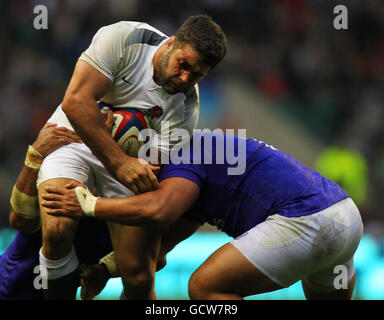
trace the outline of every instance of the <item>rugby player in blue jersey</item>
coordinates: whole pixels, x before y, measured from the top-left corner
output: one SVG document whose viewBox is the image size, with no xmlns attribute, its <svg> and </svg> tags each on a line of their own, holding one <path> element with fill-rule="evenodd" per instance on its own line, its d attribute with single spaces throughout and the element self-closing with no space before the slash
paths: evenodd
<svg viewBox="0 0 384 320">
<path fill-rule="evenodd" d="M 222 135 L 212 138 L 212 134 L 199 134 L 192 137 L 191 146 L 202 145 L 185 156 L 182 163 L 163 165 L 159 179 L 160 183 L 158 190 L 127 198 L 97 198 L 86 189 L 71 182 L 63 189 L 47 186 L 42 205 L 47 209 L 47 214 L 74 217 L 91 216 L 100 219 L 130 225 L 146 225 L 160 223 L 171 227 L 175 221 L 184 221 L 184 228 L 175 228 L 178 233 L 174 242 L 169 241 L 166 248 L 158 249 L 160 257 L 182 239 L 189 235 L 203 223 L 214 224 L 234 239 L 217 250 L 194 272 L 189 282 L 189 294 L 192 299 L 240 299 L 247 296 L 287 287 L 301 280 L 307 299 L 350 299 L 353 293 L 355 277 L 353 258 L 363 232 L 363 226 L 358 208 L 342 188 L 317 172 L 309 169 L 290 156 L 260 141 Z M 220 162 L 213 158 L 213 164 L 203 162 L 207 154 L 220 155 L 229 140 L 233 140 L 234 152 L 239 157 L 245 157 L 245 166 L 240 174 L 228 174 L 234 166 L 227 161 Z M 336 266 L 344 266 L 348 280 L 347 288 L 339 288 L 334 285 L 336 275 L 334 271 Z M 203 146 L 208 138 L 212 143 L 212 148 L 208 150 Z M 241 154 L 240 145 L 247 147 Z M 188 230 L 183 237 L 182 230 Z M 219 141 L 225 141 L 219 147 Z"/>
</svg>

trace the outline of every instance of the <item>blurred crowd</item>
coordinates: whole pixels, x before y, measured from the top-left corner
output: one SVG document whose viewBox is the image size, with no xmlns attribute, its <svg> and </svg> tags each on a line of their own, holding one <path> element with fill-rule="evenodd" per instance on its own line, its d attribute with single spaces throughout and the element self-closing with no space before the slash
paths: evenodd
<svg viewBox="0 0 384 320">
<path fill-rule="evenodd" d="M 0 115 L 1 119 L 0 132 L 0 228 L 8 226 L 8 211 L 9 195 L 23 161 L 27 145 L 32 142 L 43 124 L 62 99 L 77 59 L 83 50 L 87 48 L 94 33 L 102 26 L 122 20 L 136 20 L 148 22 L 170 36 L 189 15 L 203 13 L 210 15 L 221 25 L 228 38 L 228 54 L 224 62 L 209 76 L 211 81 L 219 81 L 235 74 L 244 78 L 257 90 L 270 100 L 298 125 L 304 125 L 328 146 L 350 150 L 357 153 L 364 163 L 364 174 L 355 183 L 367 184 L 366 194 L 359 200 L 366 225 L 373 221 L 377 234 L 384 235 L 383 229 L 378 229 L 377 220 L 383 224 L 384 186 L 384 56 L 384 2 L 380 0 L 354 0 L 344 1 L 322 0 L 189 0 L 183 1 L 141 0 L 2 0 L 0 4 Z M 33 26 L 34 15 L 33 8 L 37 5 L 45 5 L 48 9 L 48 30 L 36 30 Z M 332 8 L 343 3 L 348 10 L 348 30 L 336 30 L 332 24 L 336 16 Z"/>
</svg>

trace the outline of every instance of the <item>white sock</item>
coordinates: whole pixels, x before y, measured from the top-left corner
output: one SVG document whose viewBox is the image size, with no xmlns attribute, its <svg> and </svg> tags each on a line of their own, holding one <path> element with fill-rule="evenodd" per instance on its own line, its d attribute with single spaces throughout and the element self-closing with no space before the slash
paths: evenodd
<svg viewBox="0 0 384 320">
<path fill-rule="evenodd" d="M 42 248 L 39 252 L 40 268 L 40 275 L 44 278 L 50 280 L 60 278 L 74 271 L 78 267 L 79 263 L 77 256 L 73 247 L 72 248 L 69 253 L 64 257 L 60 259 L 56 260 L 51 260 L 44 257 L 42 253 Z"/>
</svg>

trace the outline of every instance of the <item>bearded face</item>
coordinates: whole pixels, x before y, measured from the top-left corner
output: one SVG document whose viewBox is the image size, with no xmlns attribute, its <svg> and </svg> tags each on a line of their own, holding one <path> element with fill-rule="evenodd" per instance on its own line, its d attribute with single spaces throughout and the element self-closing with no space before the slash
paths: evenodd
<svg viewBox="0 0 384 320">
<path fill-rule="evenodd" d="M 187 91 L 191 87 L 195 85 L 199 81 L 208 73 L 209 68 L 200 63 L 199 54 L 189 44 L 181 46 L 173 46 L 165 53 L 161 56 L 158 62 L 157 71 L 155 74 L 156 81 L 158 85 L 162 86 L 164 90 L 170 94 L 174 94 Z"/>
</svg>

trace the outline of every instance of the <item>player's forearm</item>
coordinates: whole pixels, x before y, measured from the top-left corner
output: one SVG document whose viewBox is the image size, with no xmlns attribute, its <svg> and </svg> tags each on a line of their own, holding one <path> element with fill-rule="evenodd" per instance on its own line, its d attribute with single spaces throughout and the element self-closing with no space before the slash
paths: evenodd
<svg viewBox="0 0 384 320">
<path fill-rule="evenodd" d="M 33 159 L 28 157 L 29 150 L 26 157 L 30 159 L 30 162 L 27 161 L 24 165 L 17 179 L 12 191 L 10 202 L 10 213 L 9 218 L 10 226 L 24 233 L 32 233 L 40 227 L 40 221 L 39 208 L 36 183 L 40 162 L 38 158 Z"/>
<path fill-rule="evenodd" d="M 28 210 L 31 212 L 38 212 L 38 207 L 37 190 L 36 183 L 40 166 L 43 160 L 43 156 L 39 154 L 37 150 L 30 146 L 27 152 L 23 167 L 19 175 L 13 188 L 10 201 L 12 209 L 17 212 L 27 211 Z"/>
<path fill-rule="evenodd" d="M 30 168 L 24 165 L 17 179 L 15 184 L 18 189 L 22 192 L 28 195 L 33 196 L 37 196 L 37 190 L 36 183 L 38 175 L 38 170 Z"/>
<path fill-rule="evenodd" d="M 125 198 L 98 198 L 95 208 L 95 217 L 104 220 L 112 221 L 129 225 L 144 225 L 167 222 L 169 215 L 166 203 L 161 196 L 158 196 L 159 192 L 155 191 L 153 192 L 149 192 L 136 196 Z"/>
<path fill-rule="evenodd" d="M 176 177 L 163 180 L 157 190 L 130 197 L 114 199 L 98 198 L 94 207 L 95 217 L 102 219 L 115 221 L 123 224 L 136 225 L 142 225 L 146 223 L 156 223 L 168 224 L 173 222 L 179 218 L 185 211 L 189 209 L 196 200 L 199 194 L 199 187 L 195 184 L 186 179 Z"/>
<path fill-rule="evenodd" d="M 113 173 L 116 171 L 125 155 L 119 146 L 115 142 L 108 131 L 96 102 L 95 98 L 81 96 L 80 94 L 74 93 L 66 95 L 62 105 L 62 108 L 76 132 L 87 146 L 88 146 L 99 160 Z"/>
<path fill-rule="evenodd" d="M 11 196 L 9 222 L 11 227 L 23 233 L 29 234 L 35 232 L 40 226 L 41 220 L 40 222 L 39 207 L 37 193 L 36 182 L 38 174 L 38 170 L 32 169 L 24 165 L 16 182 Z M 23 210 L 24 206 L 28 206 L 28 210 Z"/>
</svg>

